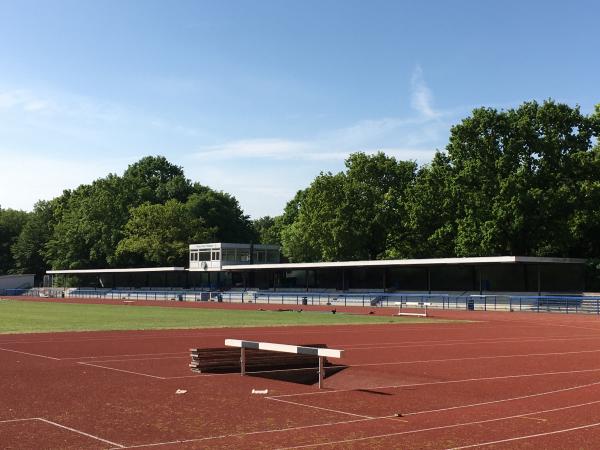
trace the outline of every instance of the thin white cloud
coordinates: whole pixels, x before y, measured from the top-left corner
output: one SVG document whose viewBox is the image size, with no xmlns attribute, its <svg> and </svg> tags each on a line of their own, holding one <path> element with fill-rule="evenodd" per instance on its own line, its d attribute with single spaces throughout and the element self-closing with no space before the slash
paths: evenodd
<svg viewBox="0 0 600 450">
<path fill-rule="evenodd" d="M 411 102 L 412 107 L 420 114 L 425 117 L 433 119 L 439 116 L 439 113 L 433 108 L 433 94 L 425 82 L 423 75 L 423 71 L 421 66 L 417 65 L 414 70 L 411 79 L 411 85 L 412 89 Z"/>
</svg>

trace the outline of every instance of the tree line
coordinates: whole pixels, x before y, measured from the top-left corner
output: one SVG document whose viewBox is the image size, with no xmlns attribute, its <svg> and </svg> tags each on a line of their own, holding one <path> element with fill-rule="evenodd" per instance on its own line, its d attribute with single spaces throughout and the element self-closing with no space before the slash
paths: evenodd
<svg viewBox="0 0 600 450">
<path fill-rule="evenodd" d="M 527 102 L 514 109 L 502 110 L 480 108 L 451 128 L 449 141 L 444 151 L 437 151 L 430 163 L 420 167 L 413 161 L 401 161 L 381 153 L 373 155 L 354 153 L 345 161 L 346 169 L 339 173 L 320 173 L 307 188 L 300 191 L 288 202 L 282 215 L 260 219 L 254 223 L 264 243 L 280 243 L 289 260 L 300 262 L 369 259 L 513 255 L 599 258 L 600 249 L 600 105 L 588 116 L 578 108 L 548 100 L 542 103 Z"/>
<path fill-rule="evenodd" d="M 415 161 L 403 161 L 384 154 L 353 153 L 346 159 L 344 172 L 319 174 L 308 187 L 297 192 L 278 217 L 264 217 L 251 221 L 234 197 L 186 179 L 182 168 L 169 163 L 164 157 L 146 157 L 131 165 L 121 177 L 113 174 L 63 194 L 52 200 L 38 202 L 31 213 L 0 208 L 0 273 L 42 273 L 48 268 L 85 268 L 186 265 L 188 243 L 217 242 L 257 242 L 281 245 L 283 256 L 294 262 L 404 258 L 512 255 L 531 256 L 587 257 L 596 265 L 600 250 L 600 105 L 588 116 L 575 107 L 549 100 L 542 103 L 527 102 L 514 109 L 480 108 L 451 128 L 449 141 L 444 151 L 437 151 L 430 163 L 420 166 Z"/>
<path fill-rule="evenodd" d="M 148 156 L 129 166 L 121 177 L 113 174 L 72 190 L 67 190 L 60 196 L 49 201 L 39 201 L 30 213 L 0 208 L 0 273 L 34 273 L 41 275 L 48 269 L 81 269 L 106 267 L 185 266 L 190 243 L 223 241 L 256 241 L 258 237 L 248 216 L 244 214 L 237 200 L 229 194 L 217 191 L 185 178 L 182 168 L 171 163 L 161 156 Z"/>
</svg>

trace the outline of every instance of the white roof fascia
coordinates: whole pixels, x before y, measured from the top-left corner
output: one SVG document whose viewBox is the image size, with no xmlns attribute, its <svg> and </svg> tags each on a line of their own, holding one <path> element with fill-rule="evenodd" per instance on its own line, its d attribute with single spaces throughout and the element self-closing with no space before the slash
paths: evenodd
<svg viewBox="0 0 600 450">
<path fill-rule="evenodd" d="M 498 257 L 476 257 L 454 258 L 413 259 L 399 260 L 377 260 L 355 261 L 326 262 L 316 263 L 293 263 L 271 264 L 231 265 L 224 265 L 221 269 L 226 271 L 245 270 L 270 269 L 291 270 L 300 269 L 336 268 L 359 267 L 405 266 L 459 265 L 495 264 L 500 263 L 532 263 L 536 264 L 553 263 L 559 263 L 582 264 L 586 259 L 539 257 L 530 257 L 500 256 Z"/>
<path fill-rule="evenodd" d="M 75 269 L 53 270 L 47 270 L 46 273 L 49 274 L 84 274 L 107 273 L 129 273 L 152 272 L 170 272 L 183 271 L 187 270 L 183 267 L 153 267 L 149 268 L 132 268 L 110 269 Z"/>
</svg>

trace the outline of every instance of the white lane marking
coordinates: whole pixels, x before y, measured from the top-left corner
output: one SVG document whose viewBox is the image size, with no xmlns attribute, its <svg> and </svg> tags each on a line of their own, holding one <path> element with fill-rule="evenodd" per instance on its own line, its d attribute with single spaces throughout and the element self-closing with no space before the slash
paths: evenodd
<svg viewBox="0 0 600 450">
<path fill-rule="evenodd" d="M 63 425 L 53 421 L 48 420 L 44 418 L 38 418 L 36 419 L 54 426 L 68 430 L 100 441 L 111 445 L 118 448 L 123 448 L 124 446 L 120 444 L 110 441 L 74 428 Z"/>
<path fill-rule="evenodd" d="M 25 421 L 40 421 L 56 427 L 64 429 L 99 441 L 104 442 L 113 446 L 116 448 L 124 448 L 124 446 L 122 445 L 108 440 L 82 431 L 71 427 L 66 426 L 56 422 L 40 417 L 34 417 L 30 418 L 14 419 L 0 421 L 0 423 L 5 423 Z"/>
<path fill-rule="evenodd" d="M 203 441 L 256 435 L 260 434 L 275 433 L 294 431 L 312 428 L 316 428 L 371 421 L 391 418 L 396 416 L 382 416 L 369 418 L 343 421 L 329 422 L 319 424 L 264 430 L 221 435 L 210 436 L 199 438 L 195 438 L 135 445 L 122 447 L 127 449 L 134 448 L 156 447 L 159 446 Z M 415 433 L 426 431 L 431 431 L 443 428 L 449 428 L 481 423 L 505 420 L 516 418 L 522 418 L 527 416 L 576 408 L 600 403 L 600 400 L 596 401 L 545 410 L 537 411 L 511 416 L 485 420 L 478 422 L 471 422 L 417 430 L 409 430 L 391 435 Z M 324 443 L 308 445 L 308 447 L 313 446 L 334 444 L 337 442 L 329 442 Z M 368 439 L 380 437 L 381 436 L 375 436 L 358 439 Z M 389 435 L 381 435 L 386 438 Z"/>
<path fill-rule="evenodd" d="M 110 355 L 90 356 L 66 357 L 61 358 L 61 360 L 87 360 L 91 359 L 95 360 L 103 358 L 127 357 L 132 356 L 132 357 L 147 356 L 172 355 L 189 355 L 189 352 L 167 352 L 163 353 L 150 353 L 128 354 L 114 354 Z"/>
<path fill-rule="evenodd" d="M 444 408 L 411 412 L 403 414 L 403 416 L 415 415 L 439 412 L 451 410 L 492 404 L 519 400 L 564 392 L 600 385 L 600 381 L 588 384 L 578 385 L 570 387 L 521 396 L 491 401 L 475 403 Z"/>
<path fill-rule="evenodd" d="M 373 419 L 374 417 L 337 410 L 311 405 L 304 404 L 281 399 L 273 397 L 265 397 L 266 399 L 290 404 L 298 406 L 308 407 L 311 408 L 335 413 L 340 414 L 348 415 L 365 419 Z"/>
<path fill-rule="evenodd" d="M 491 441 L 469 445 L 459 447 L 455 447 L 449 450 L 457 450 L 478 447 L 497 444 L 518 441 L 516 440 L 532 439 L 540 437 L 564 433 L 597 427 L 600 426 L 600 422 L 596 422 L 598 423 L 589 424 L 581 426 L 541 433 L 515 437 L 496 441 Z"/>
<path fill-rule="evenodd" d="M 532 353 L 526 354 L 497 355 L 495 356 L 481 356 L 458 358 L 437 359 L 425 360 L 413 360 L 405 361 L 387 362 L 355 364 L 351 364 L 351 367 L 365 367 L 370 366 L 393 365 L 424 363 L 450 362 L 476 360 L 497 359 L 527 357 L 550 356 L 557 356 L 581 354 L 594 353 L 600 352 L 599 348 L 594 350 L 588 350 L 565 352 Z"/>
<path fill-rule="evenodd" d="M 529 416 L 555 412 L 570 409 L 599 404 L 600 400 L 562 407 L 530 412 L 528 413 L 483 420 L 470 422 L 466 422 L 440 426 L 398 432 L 378 435 L 369 436 L 358 438 L 335 441 L 331 441 L 297 446 L 279 448 L 278 450 L 289 450 L 293 449 L 317 447 L 336 444 L 342 444 L 366 440 L 413 434 L 444 429 L 455 428 L 461 427 L 514 419 Z M 458 447 L 462 449 L 467 447 Z M 479 445 L 487 445 L 485 444 L 476 444 Z"/>
<path fill-rule="evenodd" d="M 23 418 L 19 419 L 16 419 L 0 420 L 0 423 L 7 423 L 25 421 L 38 420 L 38 418 Z"/>
<path fill-rule="evenodd" d="M 183 439 L 179 440 L 135 445 L 122 447 L 126 449 L 135 448 L 151 447 L 184 443 L 203 441 L 208 440 L 223 439 L 235 437 L 249 436 L 259 434 L 275 433 L 308 429 L 329 426 L 361 422 L 377 419 L 379 418 L 373 418 L 371 419 L 358 419 L 332 422 L 328 422 L 320 424 L 274 429 L 254 431 L 245 433 L 237 433 L 204 437 L 200 438 Z"/>
<path fill-rule="evenodd" d="M 94 367 L 120 372 L 132 374 L 142 376 L 158 379 L 164 380 L 165 378 L 166 377 L 162 377 L 148 374 L 139 372 L 132 371 L 121 369 L 103 366 L 101 365 L 84 362 L 79 362 L 76 364 L 78 364 L 86 366 Z"/>
<path fill-rule="evenodd" d="M 600 372 L 599 368 L 594 369 L 586 369 L 571 371 L 566 371 L 548 372 L 528 374 L 507 375 L 503 376 L 491 377 L 472 378 L 456 380 L 440 381 L 421 383 L 417 383 L 371 387 L 368 389 L 387 389 L 407 387 L 428 386 L 435 385 L 452 384 L 477 381 L 487 381 L 507 379 L 522 378 L 545 376 L 562 375 L 580 373 Z M 307 395 L 319 395 L 355 391 L 356 387 L 351 389 L 345 389 L 322 391 L 307 392 L 303 393 L 277 395 L 272 397 L 280 398 Z"/>
<path fill-rule="evenodd" d="M 60 359 L 61 358 L 57 358 L 33 353 L 20 351 L 11 349 L 1 348 L 0 349 L 0 350 L 4 351 L 9 352 L 26 355 L 38 357 L 46 359 L 55 360 L 59 361 Z"/>
</svg>

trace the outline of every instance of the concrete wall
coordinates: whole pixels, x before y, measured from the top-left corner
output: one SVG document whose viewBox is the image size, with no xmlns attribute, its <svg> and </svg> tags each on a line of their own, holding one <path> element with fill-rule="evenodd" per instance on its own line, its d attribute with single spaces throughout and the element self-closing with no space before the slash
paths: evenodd
<svg viewBox="0 0 600 450">
<path fill-rule="evenodd" d="M 34 274 L 21 274 L 17 275 L 12 275 L 0 276 L 0 289 L 25 289 L 30 288 L 34 286 Z"/>
</svg>

